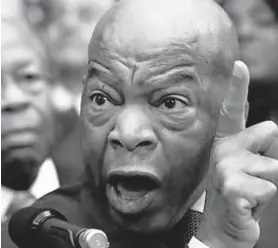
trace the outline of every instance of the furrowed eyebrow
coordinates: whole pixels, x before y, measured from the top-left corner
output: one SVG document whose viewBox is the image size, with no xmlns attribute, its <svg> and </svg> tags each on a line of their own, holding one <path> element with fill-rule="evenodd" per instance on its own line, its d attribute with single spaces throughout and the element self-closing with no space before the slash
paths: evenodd
<svg viewBox="0 0 278 248">
<path fill-rule="evenodd" d="M 108 67 L 105 67 L 104 65 L 97 63 L 99 62 L 91 61 L 88 65 L 87 78 L 91 78 L 98 75 L 98 73 L 103 73 L 111 75 L 111 73 Z"/>
<path fill-rule="evenodd" d="M 184 82 L 195 82 L 198 84 L 200 83 L 198 77 L 192 68 L 193 67 L 187 66 L 179 66 L 174 69 L 168 70 L 164 73 L 157 75 L 152 76 L 146 80 L 141 83 L 143 85 L 159 85 L 172 84 Z"/>
<path fill-rule="evenodd" d="M 96 71 L 95 68 L 91 67 L 89 67 L 88 70 L 87 74 L 87 78 L 91 78 L 96 75 Z"/>
<path fill-rule="evenodd" d="M 91 61 L 89 64 L 87 75 L 87 80 L 90 79 L 97 78 L 104 83 L 116 89 L 118 84 L 120 84 L 118 80 L 113 75 L 113 74 L 110 69 L 102 64 L 99 63 L 94 61 Z"/>
<path fill-rule="evenodd" d="M 104 65 L 99 63 L 95 61 L 90 61 L 88 65 L 89 69 L 89 72 L 92 68 L 94 70 L 106 72 L 111 74 L 110 69 Z"/>
</svg>

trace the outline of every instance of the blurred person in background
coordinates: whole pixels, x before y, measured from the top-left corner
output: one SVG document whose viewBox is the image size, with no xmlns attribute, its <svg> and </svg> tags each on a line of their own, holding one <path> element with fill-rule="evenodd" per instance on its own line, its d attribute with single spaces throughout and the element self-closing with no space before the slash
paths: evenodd
<svg viewBox="0 0 278 248">
<path fill-rule="evenodd" d="M 63 167 L 67 167 L 69 163 L 73 165 L 82 164 L 80 156 L 81 152 L 80 147 L 77 147 L 75 140 L 79 138 L 80 129 L 77 116 L 79 114 L 82 83 L 82 78 L 85 73 L 87 65 L 87 46 L 95 26 L 99 19 L 113 4 L 115 0 L 61 0 L 57 1 L 53 0 L 25 0 L 27 17 L 42 37 L 48 48 L 51 61 L 51 72 L 53 76 L 60 84 L 66 87 L 71 96 L 72 100 L 63 103 L 61 107 L 71 111 L 63 111 L 68 117 L 70 112 L 76 112 L 71 115 L 71 123 L 75 124 L 72 129 L 66 127 L 72 132 L 65 132 L 65 125 L 61 125 L 60 131 L 70 135 L 59 135 L 67 137 L 61 143 L 59 154 L 60 163 L 63 163 Z M 68 123 L 67 118 L 63 115 L 60 119 L 60 123 Z M 58 100 L 62 98 L 57 93 L 56 95 Z M 77 153 L 77 156 L 71 155 Z"/>
<path fill-rule="evenodd" d="M 87 61 L 87 45 L 91 37 L 92 32 L 96 24 L 100 18 L 113 4 L 115 0 L 62 0 L 58 1 L 52 0 L 43 1 L 39 0 L 26 0 L 29 17 L 41 32 L 49 48 L 50 55 L 53 65 L 53 72 L 61 83 L 67 87 L 73 94 L 76 101 L 76 108 L 79 109 L 81 94 L 82 78 L 86 71 Z"/>
<path fill-rule="evenodd" d="M 223 6 L 233 20 L 238 31 L 240 40 L 242 60 L 246 62 L 250 71 L 251 79 L 249 95 L 250 110 L 248 120 L 248 126 L 258 123 L 267 119 L 272 119 L 278 123 L 278 99 L 277 95 L 278 89 L 278 0 L 230 0 L 229 1 L 225 1 Z"/>
<path fill-rule="evenodd" d="M 249 101 L 250 105 L 249 114 L 247 125 L 249 126 L 265 120 L 270 119 L 278 123 L 278 0 L 225 0 L 223 6 L 233 20 L 238 31 L 240 40 L 242 60 L 246 62 L 250 71 L 251 80 L 249 90 Z M 265 211 L 264 218 L 260 221 L 261 229 L 261 236 L 256 248 L 276 248 L 278 244 L 278 238 L 277 234 L 278 226 L 278 197 L 276 196 L 273 202 Z"/>
<path fill-rule="evenodd" d="M 66 137 L 61 143 L 58 157 L 60 164 L 63 163 L 63 167 L 68 167 L 68 164 L 76 165 L 82 163 L 80 156 L 80 146 L 77 147 L 75 140 L 79 138 L 80 129 L 77 116 L 79 113 L 82 83 L 82 78 L 85 73 L 87 66 L 87 46 L 95 26 L 99 19 L 113 4 L 115 0 L 61 0 L 57 1 L 53 0 L 24 0 L 26 7 L 27 18 L 41 36 L 47 46 L 51 61 L 51 73 L 56 80 L 67 89 L 71 96 L 71 100 L 63 103 L 61 109 L 67 109 L 60 112 L 66 113 L 60 118 L 60 123 L 66 123 L 61 125 L 60 132 L 67 133 L 59 136 Z M 74 128 L 68 128 L 66 124 L 71 112 L 71 122 Z M 58 102 L 61 97 L 56 93 Z M 69 130 L 65 132 L 65 127 Z M 75 156 L 72 154 L 78 154 Z"/>
<path fill-rule="evenodd" d="M 2 177 L 2 185 L 1 190 L 3 202 L 7 204 L 8 209 L 12 202 L 14 194 L 13 190 L 20 191 L 28 191 L 36 179 L 39 173 L 41 166 L 50 154 L 51 147 L 54 143 L 54 115 L 50 97 L 51 87 L 48 81 L 47 66 L 43 52 L 37 41 L 25 25 L 20 25 L 7 20 L 2 22 L 1 57 L 1 70 L 2 74 L 1 83 L 1 113 L 2 117 L 1 122 L 2 127 L 1 132 L 2 145 L 1 149 L 2 163 L 1 167 Z M 47 177 L 48 183 L 43 182 L 44 186 L 48 187 L 37 193 L 33 192 L 38 197 L 55 189 L 59 186 L 57 174 L 54 168 L 50 168 L 54 164 L 46 165 L 46 169 L 51 171 L 51 181 Z M 7 215 L 7 211 L 2 208 L 2 216 Z M 8 189 L 12 191 L 8 195 Z M 7 200 L 11 197 L 10 201 Z"/>
<path fill-rule="evenodd" d="M 2 74 L 1 83 L 1 156 L 2 160 L 1 167 L 1 197 L 2 201 L 1 208 L 1 218 L 2 222 L 8 220 L 12 213 L 22 207 L 30 204 L 36 199 L 64 184 L 77 180 L 83 171 L 83 167 L 76 164 L 66 164 L 62 163 L 64 154 L 60 154 L 61 126 L 60 120 L 65 115 L 60 112 L 62 106 L 61 102 L 67 97 L 60 88 L 52 82 L 50 75 L 48 61 L 44 48 L 35 34 L 24 20 L 19 22 L 13 18 L 4 15 L 2 19 L 1 60 L 1 70 Z M 57 105 L 57 94 L 61 97 L 60 101 Z M 76 147 L 78 147 L 78 140 L 76 140 Z"/>
</svg>

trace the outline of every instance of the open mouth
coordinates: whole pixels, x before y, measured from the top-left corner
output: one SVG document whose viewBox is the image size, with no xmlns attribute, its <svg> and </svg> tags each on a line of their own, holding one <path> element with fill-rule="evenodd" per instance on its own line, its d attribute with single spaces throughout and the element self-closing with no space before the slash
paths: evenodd
<svg viewBox="0 0 278 248">
<path fill-rule="evenodd" d="M 159 186 L 159 180 L 154 176 L 149 173 L 116 173 L 109 176 L 106 191 L 108 199 L 113 208 L 118 211 L 125 214 L 135 214 L 141 212 L 150 206 L 151 202 L 153 201 L 154 195 Z"/>
<path fill-rule="evenodd" d="M 151 179 L 145 176 L 116 176 L 112 178 L 111 184 L 115 189 L 117 193 L 118 194 L 122 197 L 130 200 L 139 198 L 143 197 L 149 192 L 157 188 L 157 183 Z"/>
</svg>

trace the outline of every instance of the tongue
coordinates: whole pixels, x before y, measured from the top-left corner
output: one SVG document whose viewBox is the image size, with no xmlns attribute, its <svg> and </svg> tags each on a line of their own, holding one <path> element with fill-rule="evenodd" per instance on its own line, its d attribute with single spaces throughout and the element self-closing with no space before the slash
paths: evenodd
<svg viewBox="0 0 278 248">
<path fill-rule="evenodd" d="M 120 182 L 117 183 L 117 190 L 121 195 L 122 196 L 126 198 L 137 198 L 145 196 L 151 189 L 150 188 L 146 182 L 139 180 L 134 179 L 132 180 L 124 180 Z"/>
</svg>

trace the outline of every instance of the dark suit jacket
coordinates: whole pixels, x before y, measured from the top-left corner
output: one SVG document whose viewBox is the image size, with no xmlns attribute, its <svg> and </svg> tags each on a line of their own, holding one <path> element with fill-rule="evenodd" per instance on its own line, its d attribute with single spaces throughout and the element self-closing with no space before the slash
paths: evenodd
<svg viewBox="0 0 278 248">
<path fill-rule="evenodd" d="M 191 213 L 187 213 L 183 219 L 173 229 L 166 232 L 154 235 L 140 235 L 129 232 L 126 231 L 117 226 L 109 216 L 106 207 L 105 200 L 97 192 L 93 190 L 89 183 L 78 183 L 77 185 L 61 188 L 54 192 L 47 195 L 36 202 L 33 206 L 51 208 L 55 209 L 62 213 L 67 218 L 69 222 L 80 226 L 80 227 L 100 229 L 107 234 L 111 248 L 159 248 L 183 248 L 188 246 L 184 243 L 189 239 L 184 233 L 191 235 L 191 225 L 198 225 L 199 223 L 194 223 Z M 15 246 L 8 237 L 7 226 L 2 229 L 2 248 L 14 248 Z M 40 247 L 44 247 L 42 243 Z"/>
<path fill-rule="evenodd" d="M 82 158 L 81 146 L 80 139 L 80 128 L 79 117 L 75 109 L 71 109 L 67 111 L 62 113 L 60 112 L 56 112 L 55 117 L 56 128 L 55 133 L 55 143 L 52 148 L 51 155 L 58 173 L 59 180 L 61 185 L 71 184 L 78 180 L 84 172 L 84 168 Z"/>
</svg>

